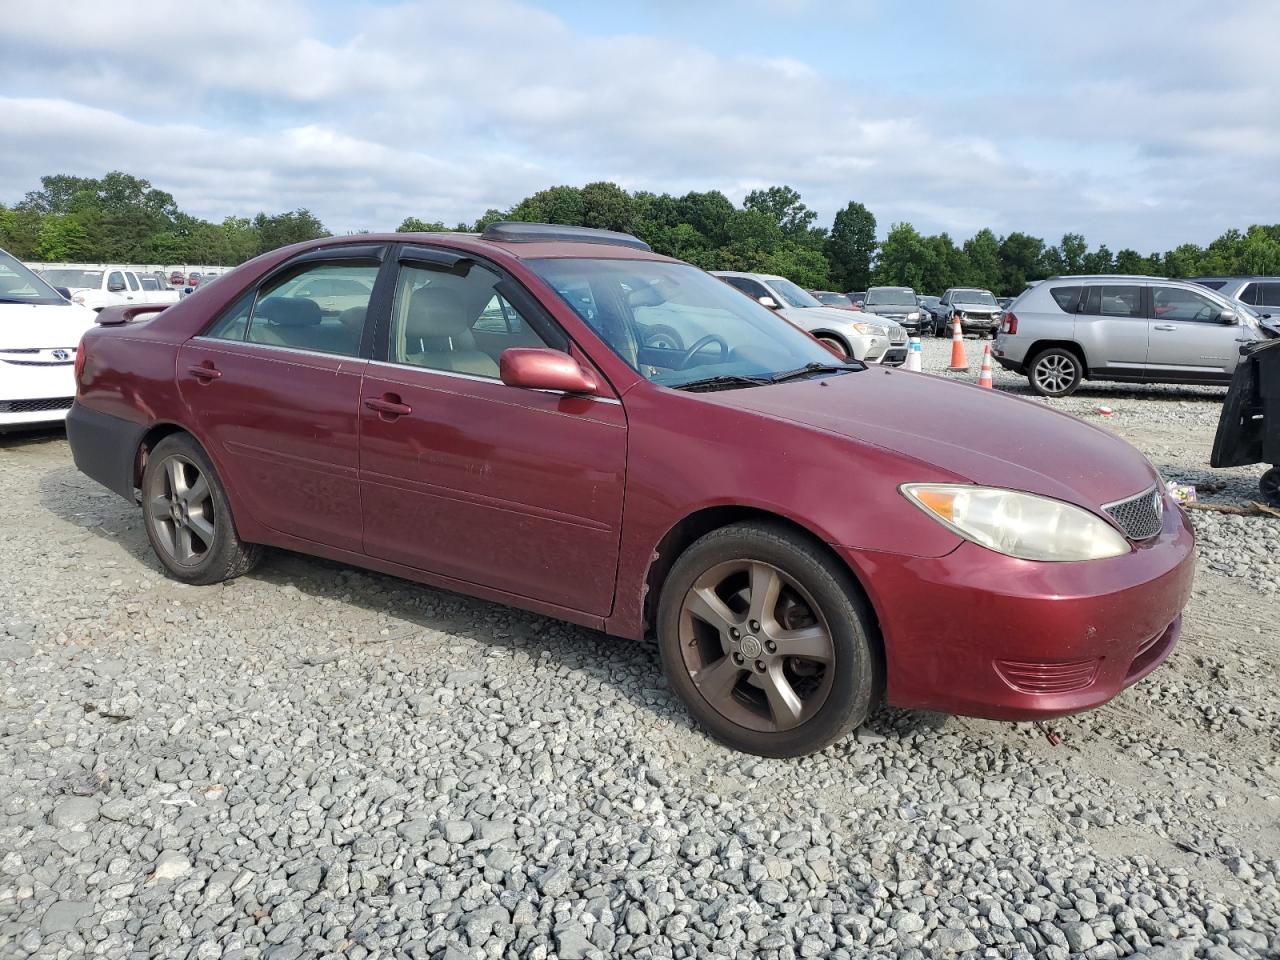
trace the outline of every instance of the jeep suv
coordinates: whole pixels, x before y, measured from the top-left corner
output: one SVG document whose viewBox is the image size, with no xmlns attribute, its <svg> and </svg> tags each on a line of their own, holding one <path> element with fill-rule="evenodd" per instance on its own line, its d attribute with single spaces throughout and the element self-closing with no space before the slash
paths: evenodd
<svg viewBox="0 0 1280 960">
<path fill-rule="evenodd" d="M 1143 276 L 1058 276 L 1037 283 L 1017 298 L 1004 315 L 994 346 L 994 357 L 1004 368 L 1027 376 L 1033 391 L 1048 398 L 1073 394 L 1083 379 L 1120 381 L 1224 385 L 1231 381 L 1242 344 L 1267 338 L 1252 310 L 1196 283 Z"/>
</svg>

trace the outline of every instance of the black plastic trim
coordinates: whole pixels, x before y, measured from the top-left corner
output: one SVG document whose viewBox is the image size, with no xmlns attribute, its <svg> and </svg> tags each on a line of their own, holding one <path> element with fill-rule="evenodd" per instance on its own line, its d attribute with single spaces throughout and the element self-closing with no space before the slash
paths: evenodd
<svg viewBox="0 0 1280 960">
<path fill-rule="evenodd" d="M 515 221 L 498 221 L 489 225 L 480 235 L 480 239 L 493 242 L 576 242 L 620 246 L 652 252 L 651 246 L 644 241 L 632 235 L 620 232 L 586 227 Z"/>
<path fill-rule="evenodd" d="M 131 502 L 134 498 L 133 471 L 138 450 L 148 426 L 84 407 L 77 400 L 66 417 L 66 431 L 76 467 L 84 474 Z"/>
</svg>

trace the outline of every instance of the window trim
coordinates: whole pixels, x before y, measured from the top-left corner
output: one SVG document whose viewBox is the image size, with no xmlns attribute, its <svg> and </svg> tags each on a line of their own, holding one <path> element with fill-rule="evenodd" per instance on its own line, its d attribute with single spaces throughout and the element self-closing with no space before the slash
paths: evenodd
<svg viewBox="0 0 1280 960">
<path fill-rule="evenodd" d="M 1164 283 L 1148 284 L 1148 297 L 1147 316 L 1152 322 L 1194 324 L 1198 326 L 1228 326 L 1214 319 L 1199 320 L 1163 317 L 1155 314 L 1155 292 L 1157 287 L 1164 287 L 1172 290 L 1176 290 L 1190 295 L 1203 297 L 1219 313 L 1223 308 L 1209 295 L 1212 291 L 1187 290 L 1182 287 Z"/>
</svg>

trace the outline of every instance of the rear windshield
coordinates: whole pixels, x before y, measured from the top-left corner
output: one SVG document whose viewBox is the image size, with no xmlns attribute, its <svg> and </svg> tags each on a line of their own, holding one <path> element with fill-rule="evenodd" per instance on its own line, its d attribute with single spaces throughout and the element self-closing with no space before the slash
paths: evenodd
<svg viewBox="0 0 1280 960">
<path fill-rule="evenodd" d="M 1082 290 L 1081 286 L 1052 287 L 1050 292 L 1055 302 L 1064 312 L 1073 313 L 1077 311 Z"/>
</svg>

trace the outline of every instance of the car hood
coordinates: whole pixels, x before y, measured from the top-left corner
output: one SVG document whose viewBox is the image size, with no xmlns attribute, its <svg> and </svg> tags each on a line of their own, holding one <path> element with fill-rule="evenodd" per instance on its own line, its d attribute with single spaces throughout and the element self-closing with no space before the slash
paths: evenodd
<svg viewBox="0 0 1280 960">
<path fill-rule="evenodd" d="M 997 304 L 992 304 L 977 302 L 958 301 L 951 304 L 955 309 L 978 312 L 999 312 L 1003 309 Z"/>
<path fill-rule="evenodd" d="M 1141 453 L 1113 434 L 1032 400 L 1026 400 L 929 375 L 874 366 L 859 373 L 702 395 L 711 401 L 894 451 L 922 463 L 920 482 L 956 480 L 1025 491 L 1078 504 L 1091 510 L 1149 489 L 1159 478 Z M 850 458 L 851 491 L 857 488 L 856 458 Z"/>
<path fill-rule="evenodd" d="M 779 311 L 788 320 L 806 329 L 812 329 L 816 327 L 827 327 L 838 324 L 847 325 L 867 319 L 860 312 L 825 306 L 818 307 L 786 307 Z"/>
<path fill-rule="evenodd" d="M 95 314 L 90 310 L 76 304 L 0 304 L 0 351 L 20 349 L 73 348 L 78 345 L 83 333 L 94 326 Z"/>
<path fill-rule="evenodd" d="M 910 313 L 923 311 L 923 307 L 912 305 L 880 304 L 872 305 L 868 307 L 864 304 L 864 312 L 880 315 L 891 316 L 896 317 L 905 316 Z"/>
</svg>

